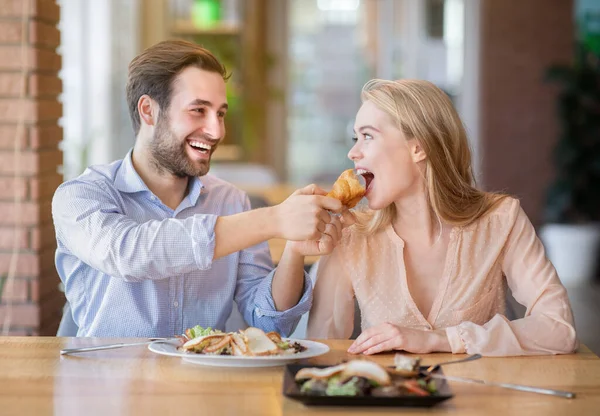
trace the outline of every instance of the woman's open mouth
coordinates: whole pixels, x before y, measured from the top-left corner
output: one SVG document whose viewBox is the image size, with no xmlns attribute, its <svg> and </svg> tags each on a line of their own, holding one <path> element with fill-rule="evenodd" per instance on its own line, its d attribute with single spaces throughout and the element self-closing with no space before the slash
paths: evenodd
<svg viewBox="0 0 600 416">
<path fill-rule="evenodd" d="M 366 193 L 368 193 L 374 179 L 374 174 L 371 172 L 365 169 L 359 168 L 360 169 L 356 169 L 356 173 L 364 178 L 365 183 L 365 187 Z"/>
</svg>

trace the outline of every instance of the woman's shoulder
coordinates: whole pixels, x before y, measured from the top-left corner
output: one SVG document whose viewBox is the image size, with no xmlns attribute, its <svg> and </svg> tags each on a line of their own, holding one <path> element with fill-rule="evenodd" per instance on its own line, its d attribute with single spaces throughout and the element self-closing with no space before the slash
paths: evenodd
<svg viewBox="0 0 600 416">
<path fill-rule="evenodd" d="M 520 214 L 525 215 L 521 207 L 520 201 L 516 198 L 511 196 L 504 196 L 485 214 L 471 224 L 466 226 L 465 229 L 478 229 L 490 227 L 498 229 L 506 229 L 508 232 L 512 227 L 516 219 Z"/>
<path fill-rule="evenodd" d="M 490 211 L 489 215 L 495 217 L 502 219 L 513 219 L 518 213 L 521 209 L 520 201 L 516 198 L 511 196 L 505 196 L 500 200 L 494 208 Z"/>
</svg>

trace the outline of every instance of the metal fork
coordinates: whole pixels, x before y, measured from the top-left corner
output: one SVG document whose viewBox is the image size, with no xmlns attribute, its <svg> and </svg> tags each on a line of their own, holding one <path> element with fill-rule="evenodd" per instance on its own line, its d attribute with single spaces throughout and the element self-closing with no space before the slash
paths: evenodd
<svg viewBox="0 0 600 416">
<path fill-rule="evenodd" d="M 427 368 L 422 374 L 428 377 L 450 381 L 461 382 L 499 387 L 528 392 L 549 395 L 566 398 L 575 398 L 575 393 L 566 391 L 523 385 L 510 383 L 501 383 L 469 378 L 443 375 L 434 373 L 440 366 L 448 364 L 471 361 L 481 358 L 481 354 L 475 354 L 465 358 L 457 360 L 445 362 L 433 365 Z"/>
<path fill-rule="evenodd" d="M 119 343 L 107 344 L 89 347 L 72 348 L 66 349 L 62 349 L 60 352 L 61 355 L 67 355 L 100 350 L 114 349 L 132 346 L 138 346 L 150 344 L 150 343 L 160 341 L 167 341 L 171 338 L 150 338 L 146 341 L 130 343 Z"/>
<path fill-rule="evenodd" d="M 575 398 L 576 394 L 572 392 L 531 386 L 508 383 L 500 383 L 487 381 L 483 380 L 452 376 L 448 376 L 432 373 L 428 376 L 437 379 L 443 379 L 443 380 L 485 385 L 506 388 L 521 391 L 556 396 L 564 398 Z"/>
</svg>

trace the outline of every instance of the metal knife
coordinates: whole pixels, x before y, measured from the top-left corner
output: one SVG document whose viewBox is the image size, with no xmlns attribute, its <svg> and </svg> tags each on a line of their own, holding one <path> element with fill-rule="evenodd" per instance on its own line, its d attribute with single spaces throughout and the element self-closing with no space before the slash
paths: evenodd
<svg viewBox="0 0 600 416">
<path fill-rule="evenodd" d="M 127 343 L 119 343 L 107 344 L 89 347 L 71 348 L 66 349 L 62 349 L 60 352 L 61 355 L 66 355 L 94 351 L 120 348 L 132 346 L 137 346 L 146 345 L 156 341 L 167 341 L 169 338 L 149 338 L 149 340 L 141 342 Z"/>
<path fill-rule="evenodd" d="M 451 381 L 461 382 L 486 385 L 506 388 L 516 390 L 534 393 L 556 396 L 566 398 L 575 398 L 576 394 L 572 392 L 537 387 L 508 383 L 504 383 L 492 382 L 479 379 L 466 378 L 462 377 L 450 376 L 433 373 L 429 373 L 428 375 L 433 378 Z"/>
</svg>

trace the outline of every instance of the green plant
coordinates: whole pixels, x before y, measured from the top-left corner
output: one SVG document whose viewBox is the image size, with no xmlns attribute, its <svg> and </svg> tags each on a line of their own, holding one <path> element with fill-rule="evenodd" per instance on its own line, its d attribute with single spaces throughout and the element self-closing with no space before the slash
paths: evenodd
<svg viewBox="0 0 600 416">
<path fill-rule="evenodd" d="M 225 121 L 226 127 L 226 135 L 225 144 L 234 145 L 241 145 L 245 152 L 248 150 L 245 141 L 249 135 L 253 138 L 252 132 L 240 127 L 245 127 L 244 106 L 242 100 L 243 81 L 240 68 L 240 58 L 239 54 L 240 44 L 240 39 L 236 36 L 223 35 L 217 36 L 195 35 L 192 40 L 211 51 L 225 66 L 231 77 L 226 84 L 226 90 L 228 105 L 229 107 Z"/>
<path fill-rule="evenodd" d="M 0 301 L 1 303 L 4 288 L 7 278 L 7 276 L 5 275 L 0 275 Z"/>
<path fill-rule="evenodd" d="M 577 43 L 573 65 L 556 65 L 549 68 L 546 73 L 546 80 L 559 84 L 560 88 L 557 103 L 557 111 L 560 123 L 560 135 L 553 154 L 553 158 L 556 170 L 556 178 L 548 190 L 544 217 L 547 222 L 558 223 L 579 223 L 600 221 L 600 59 L 582 43 Z"/>
</svg>

